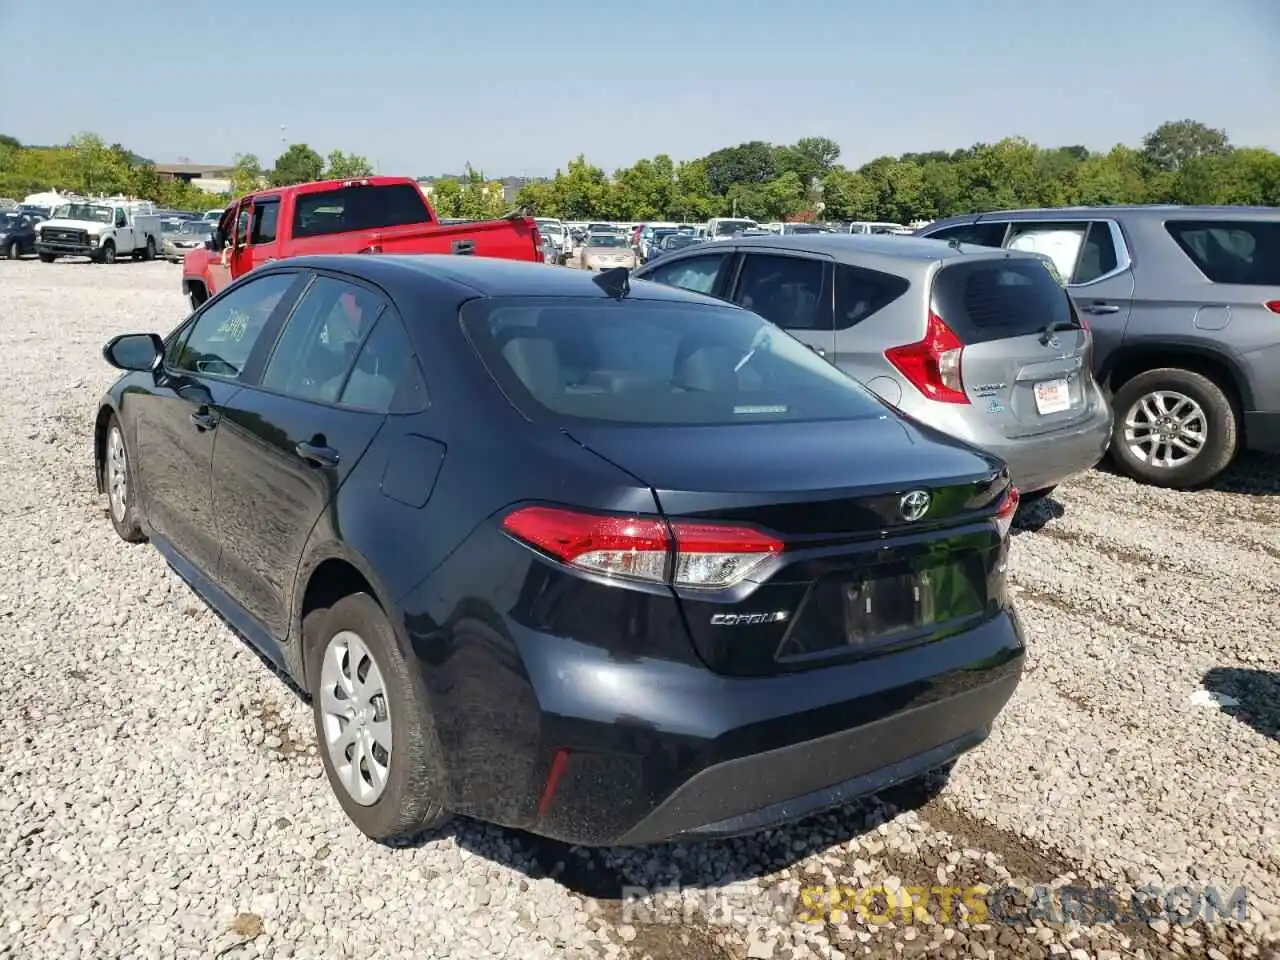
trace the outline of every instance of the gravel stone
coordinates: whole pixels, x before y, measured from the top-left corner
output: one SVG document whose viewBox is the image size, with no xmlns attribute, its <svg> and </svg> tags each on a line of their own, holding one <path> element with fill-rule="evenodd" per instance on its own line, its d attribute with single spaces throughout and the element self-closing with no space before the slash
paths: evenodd
<svg viewBox="0 0 1280 960">
<path fill-rule="evenodd" d="M 1023 515 L 1012 546 L 1011 589 L 1031 642 L 1025 679 L 987 741 L 929 793 L 911 785 L 787 828 L 714 844 L 586 851 L 467 821 L 395 848 L 371 843 L 346 822 L 320 771 L 307 708 L 146 546 L 125 546 L 113 534 L 91 473 L 92 413 L 115 373 L 101 361 L 100 346 L 114 333 L 170 329 L 185 313 L 176 266 L 157 262 L 108 265 L 0 261 L 0 342 L 7 365 L 0 381 L 0 627 L 0 669 L 23 680 L 0 699 L 0 957 L 545 958 L 688 960 L 842 956 L 1268 958 L 1280 951 L 1280 682 L 1280 463 L 1248 455 L 1213 489 L 1188 493 L 1145 488 L 1099 470 L 1072 481 Z M 1016 879 L 1024 886 L 1111 885 L 1122 898 L 1140 886 L 1248 889 L 1246 921 L 1107 924 L 982 920 L 959 903 L 946 918 L 930 900 L 927 917 L 894 912 L 870 924 L 854 910 L 823 923 L 803 923 L 802 888 L 1002 887 Z M 638 905 L 662 921 L 627 915 L 621 891 L 638 885 L 655 893 Z M 1200 688 L 1235 699 L 1236 706 L 1191 703 Z"/>
</svg>

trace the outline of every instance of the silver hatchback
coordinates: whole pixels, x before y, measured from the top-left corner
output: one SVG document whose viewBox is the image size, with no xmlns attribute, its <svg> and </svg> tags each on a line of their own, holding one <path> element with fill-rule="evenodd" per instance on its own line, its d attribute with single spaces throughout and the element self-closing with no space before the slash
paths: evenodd
<svg viewBox="0 0 1280 960">
<path fill-rule="evenodd" d="M 1092 468 L 1106 452 L 1112 425 L 1112 408 L 1090 372 L 1091 336 L 1045 256 L 898 236 L 817 235 L 736 239 L 673 254 L 637 271 L 633 276 L 717 296 L 744 306 L 778 325 L 914 419 L 991 452 L 1005 460 L 1016 484 L 1030 499 L 1045 493 L 1065 478 Z"/>
</svg>

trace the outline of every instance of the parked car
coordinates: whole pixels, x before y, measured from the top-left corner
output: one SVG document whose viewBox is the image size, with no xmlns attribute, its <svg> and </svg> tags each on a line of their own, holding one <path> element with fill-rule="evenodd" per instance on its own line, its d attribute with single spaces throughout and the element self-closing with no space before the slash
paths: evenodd
<svg viewBox="0 0 1280 960">
<path fill-rule="evenodd" d="M 1110 393 L 1116 414 L 1110 452 L 1118 468 L 1139 481 L 1172 488 L 1193 488 L 1214 481 L 1242 448 L 1280 454 L 1280 212 L 1274 208 L 1115 206 L 1015 211 L 979 214 L 939 221 L 917 230 L 920 236 L 1020 250 L 1037 250 L 1053 257 L 1080 312 L 1088 317 L 1095 343 L 1093 360 L 1096 376 Z"/>
<path fill-rule="evenodd" d="M 166 260 L 177 263 L 182 262 L 187 253 L 205 246 L 212 237 L 215 225 L 203 220 L 184 220 L 177 223 L 175 229 L 166 231 L 163 235 L 163 255 Z"/>
<path fill-rule="evenodd" d="M 588 235 L 580 252 L 581 265 L 588 270 L 600 270 L 618 267 L 634 268 L 637 264 L 636 252 L 628 245 L 626 238 L 615 234 L 592 233 Z"/>
<path fill-rule="evenodd" d="M 214 231 L 207 249 L 192 250 L 184 259 L 183 288 L 194 308 L 242 275 L 266 263 L 306 254 L 374 253 L 405 254 L 438 253 L 516 259 L 542 263 L 543 243 L 533 218 L 514 217 L 452 225 L 441 224 L 418 182 L 406 177 L 372 177 L 359 180 L 330 180 L 276 188 L 245 196 L 226 210 Z"/>
<path fill-rule="evenodd" d="M 651 254 L 647 262 L 652 262 L 669 253 L 695 246 L 705 242 L 703 238 L 684 232 L 679 232 L 662 237 L 651 249 Z"/>
<path fill-rule="evenodd" d="M 638 271 L 635 276 L 723 297 L 754 311 L 783 328 L 903 412 L 939 430 L 969 442 L 1005 460 L 1025 501 L 1044 496 L 1065 478 L 1093 467 L 1103 455 L 1111 432 L 1111 409 L 1089 370 L 1090 334 L 1038 253 L 1013 254 L 904 237 L 824 234 L 786 237 L 742 237 L 674 254 Z"/>
<path fill-rule="evenodd" d="M 537 218 L 535 221 L 541 234 L 545 237 L 550 236 L 557 252 L 556 263 L 565 263 L 572 252 L 573 244 L 571 236 L 560 220 L 552 218 Z"/>
<path fill-rule="evenodd" d="M 36 226 L 36 250 L 42 262 L 51 263 L 62 256 L 84 256 L 97 263 L 115 263 L 120 256 L 129 256 L 136 260 L 153 260 L 163 245 L 160 218 L 128 204 L 103 201 L 76 201 L 59 206 L 50 219 L 39 222 Z"/>
<path fill-rule="evenodd" d="M 15 210 L 6 212 L 0 212 L 0 258 L 15 260 L 24 255 L 32 255 L 36 253 L 36 235 L 35 228 L 38 221 L 32 216 Z"/>
<path fill-rule="evenodd" d="M 212 299 L 171 333 L 116 336 L 103 355 L 125 372 L 101 401 L 92 453 L 113 526 L 127 542 L 148 539 L 190 585 L 252 644 L 310 693 L 322 763 L 344 811 L 366 835 L 383 839 L 418 833 L 457 813 L 580 844 L 630 844 L 746 833 L 823 809 L 940 766 L 980 742 L 1016 687 L 1024 658 L 1023 633 L 1005 590 L 1008 535 L 1018 497 L 998 460 L 904 417 L 754 313 L 613 271 L 595 275 L 480 257 L 309 256 L 263 265 Z"/>
<path fill-rule="evenodd" d="M 543 262 L 549 265 L 559 265 L 561 261 L 561 253 L 553 238 L 549 233 L 542 236 L 543 252 Z"/>
</svg>

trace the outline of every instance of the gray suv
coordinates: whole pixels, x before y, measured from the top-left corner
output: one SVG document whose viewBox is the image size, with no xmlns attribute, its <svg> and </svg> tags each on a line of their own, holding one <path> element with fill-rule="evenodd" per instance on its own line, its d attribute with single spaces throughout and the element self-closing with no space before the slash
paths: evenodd
<svg viewBox="0 0 1280 960">
<path fill-rule="evenodd" d="M 1047 254 L 1055 261 L 1081 314 L 1089 320 L 1095 340 L 1093 363 L 1098 380 L 1110 391 L 1116 415 L 1110 453 L 1119 468 L 1137 480 L 1166 487 L 1189 488 L 1213 481 L 1241 448 L 1280 454 L 1280 211 L 1274 208 L 1149 206 L 1118 206 L 993 212 L 943 219 L 918 230 L 917 236 Z"/>
<path fill-rule="evenodd" d="M 634 276 L 717 296 L 747 308 L 778 325 L 913 419 L 1000 456 L 1026 500 L 1041 496 L 1066 477 L 1091 469 L 1104 453 L 1111 434 L 1111 410 L 1089 369 L 1091 338 L 1045 256 L 894 236 L 824 234 L 811 236 L 741 237 L 672 254 L 635 272 Z"/>
</svg>

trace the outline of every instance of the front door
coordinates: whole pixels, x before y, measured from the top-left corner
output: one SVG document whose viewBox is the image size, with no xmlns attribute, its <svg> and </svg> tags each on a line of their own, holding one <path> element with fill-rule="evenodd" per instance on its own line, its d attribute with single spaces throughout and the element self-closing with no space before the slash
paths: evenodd
<svg viewBox="0 0 1280 960">
<path fill-rule="evenodd" d="M 137 431 L 138 453 L 134 462 L 139 465 L 148 519 L 157 534 L 206 575 L 215 575 L 220 551 L 212 497 L 211 466 L 226 406 L 241 389 L 241 376 L 250 366 L 274 311 L 286 304 L 286 295 L 297 280 L 297 273 L 274 274 L 210 303 L 193 317 L 185 331 L 169 345 L 153 394 L 142 404 Z"/>
</svg>

